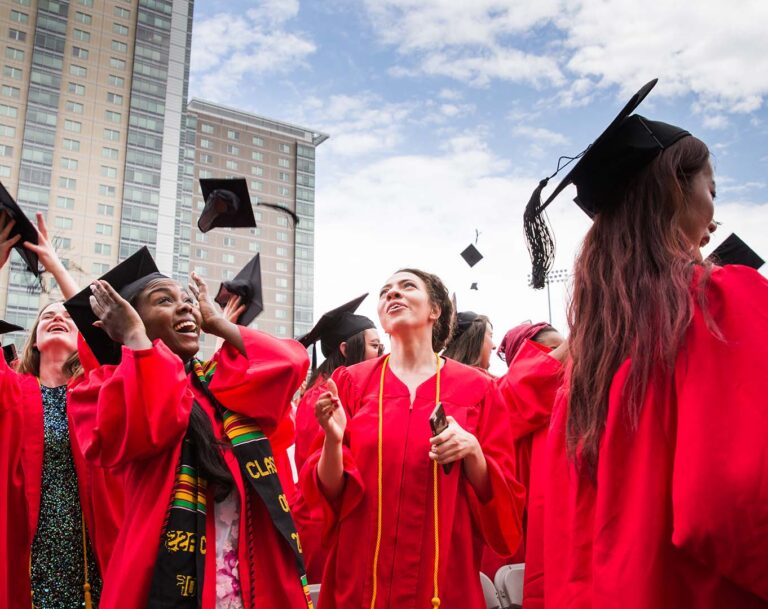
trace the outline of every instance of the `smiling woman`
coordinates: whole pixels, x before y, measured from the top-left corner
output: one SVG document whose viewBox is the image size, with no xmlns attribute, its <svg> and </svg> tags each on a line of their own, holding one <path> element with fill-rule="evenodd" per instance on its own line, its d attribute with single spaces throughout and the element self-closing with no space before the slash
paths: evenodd
<svg viewBox="0 0 768 609">
<path fill-rule="evenodd" d="M 190 602 L 202 607 L 302 607 L 309 603 L 298 538 L 275 467 L 274 453 L 286 447 L 271 444 L 308 367 L 305 349 L 297 341 L 283 340 L 233 324 L 213 306 L 206 283 L 194 273 L 188 291 L 168 277 L 143 269 L 156 268 L 146 248 L 108 273 L 115 285 L 101 279 L 90 286 L 90 305 L 103 332 L 89 339 L 95 352 L 105 353 L 99 341 L 113 341 L 121 345 L 119 363 L 89 366 L 86 377 L 71 396 L 73 419 L 87 459 L 100 466 L 120 468 L 127 500 L 125 518 L 105 580 L 100 609 L 131 609 L 188 607 Z M 224 339 L 223 347 L 207 362 L 196 359 L 201 331 Z M 237 319 L 245 307 L 236 305 L 230 317 Z"/>
<path fill-rule="evenodd" d="M 79 368 L 77 353 L 77 328 L 61 302 L 52 302 L 42 308 L 31 330 L 16 370 L 9 368 L 4 358 L 0 359 L 0 505 L 0 606 L 12 609 L 29 608 L 34 597 L 35 606 L 75 609 L 98 601 L 101 588 L 100 572 L 108 559 L 120 515 L 122 497 L 119 489 L 112 488 L 113 478 L 109 473 L 87 466 L 75 440 L 69 417 L 68 390 L 79 382 L 73 379 Z M 38 214 L 37 244 L 25 242 L 23 247 L 35 253 L 45 269 L 52 273 L 65 296 L 71 296 L 77 288 L 48 241 L 44 219 Z M 14 224 L 3 211 L 0 215 L 0 267 L 6 263 L 10 248 L 20 240 L 13 233 Z M 98 513 L 93 508 L 92 499 L 98 501 Z M 91 493 L 83 492 L 87 484 Z"/>
</svg>

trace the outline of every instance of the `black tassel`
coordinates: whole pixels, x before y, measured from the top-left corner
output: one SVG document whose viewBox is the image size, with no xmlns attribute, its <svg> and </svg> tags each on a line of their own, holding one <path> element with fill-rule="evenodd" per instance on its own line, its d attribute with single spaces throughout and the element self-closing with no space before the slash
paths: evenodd
<svg viewBox="0 0 768 609">
<path fill-rule="evenodd" d="M 311 372 L 314 373 L 317 368 L 317 357 L 316 353 L 317 349 L 316 343 L 313 343 L 312 348 L 312 368 Z"/>
<path fill-rule="evenodd" d="M 542 289 L 545 285 L 546 277 L 554 262 L 555 248 L 554 240 L 541 204 L 541 193 L 544 187 L 548 184 L 549 178 L 544 178 L 533 192 L 524 212 L 524 230 L 532 265 L 531 284 L 534 289 Z"/>
</svg>

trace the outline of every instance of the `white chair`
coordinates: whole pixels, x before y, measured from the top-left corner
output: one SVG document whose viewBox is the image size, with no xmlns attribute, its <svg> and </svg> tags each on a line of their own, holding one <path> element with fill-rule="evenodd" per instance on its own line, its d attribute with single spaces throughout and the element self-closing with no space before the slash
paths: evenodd
<svg viewBox="0 0 768 609">
<path fill-rule="evenodd" d="M 318 607 L 318 602 L 320 590 L 320 584 L 309 584 L 309 591 L 312 602 L 315 609 L 319 608 Z"/>
<path fill-rule="evenodd" d="M 488 576 L 481 572 L 479 574 L 487 609 L 500 609 L 501 605 L 499 599 L 496 588 Z"/>
<path fill-rule="evenodd" d="M 518 563 L 520 564 L 505 565 L 498 570 L 494 578 L 494 583 L 502 609 L 512 609 L 521 607 L 523 599 L 523 587 L 525 563 Z"/>
</svg>

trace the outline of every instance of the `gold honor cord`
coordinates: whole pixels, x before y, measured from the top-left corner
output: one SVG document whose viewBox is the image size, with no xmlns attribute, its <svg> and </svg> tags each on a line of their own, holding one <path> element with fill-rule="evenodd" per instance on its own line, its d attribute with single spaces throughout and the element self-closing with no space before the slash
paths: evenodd
<svg viewBox="0 0 768 609">
<path fill-rule="evenodd" d="M 375 609 L 377 594 L 377 571 L 382 535 L 382 518 L 383 508 L 382 504 L 383 488 L 383 407 L 384 379 L 390 356 L 388 354 L 383 362 L 380 383 L 378 403 L 377 481 L 377 529 L 373 565 L 373 582 L 370 609 Z M 440 605 L 438 577 L 439 571 L 439 539 L 438 484 L 438 466 L 437 461 L 433 461 L 433 504 L 434 526 L 433 598 L 431 600 L 432 609 L 437 609 Z M 435 407 L 440 402 L 440 381 L 441 369 L 439 356 L 435 352 L 436 368 L 436 386 Z"/>
</svg>

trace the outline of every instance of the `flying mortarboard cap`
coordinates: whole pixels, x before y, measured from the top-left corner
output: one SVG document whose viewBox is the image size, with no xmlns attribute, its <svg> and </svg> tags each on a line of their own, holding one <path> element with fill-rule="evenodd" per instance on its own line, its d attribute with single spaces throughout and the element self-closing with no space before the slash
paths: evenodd
<svg viewBox="0 0 768 609">
<path fill-rule="evenodd" d="M 260 254 L 257 253 L 241 270 L 233 280 L 222 282 L 214 301 L 224 308 L 232 295 L 237 295 L 241 297 L 241 303 L 246 305 L 246 309 L 237 320 L 238 325 L 246 326 L 252 322 L 264 309 L 263 301 L 260 262 Z"/>
<path fill-rule="evenodd" d="M 460 255 L 470 267 L 475 266 L 479 261 L 483 259 L 483 255 L 479 251 L 474 244 L 470 244 L 469 246 L 462 251 Z"/>
<path fill-rule="evenodd" d="M 21 239 L 17 243 L 14 248 L 24 261 L 28 270 L 36 276 L 40 276 L 41 272 L 37 254 L 24 247 L 23 243 L 26 241 L 34 244 L 38 244 L 38 236 L 37 231 L 31 222 L 5 188 L 0 182 L 0 209 L 4 210 L 9 215 L 11 219 L 15 220 L 15 224 L 9 236 L 21 235 Z"/>
<path fill-rule="evenodd" d="M 250 227 L 257 227 L 245 178 L 232 178 L 230 179 L 200 179 L 200 183 L 205 205 L 202 213 L 198 221 L 198 229 L 204 233 L 216 227 L 231 227 L 235 228 Z"/>
<path fill-rule="evenodd" d="M 91 307 L 90 302 L 91 291 L 89 285 L 86 288 L 68 300 L 64 304 L 83 337 L 100 364 L 119 364 L 121 357 L 121 345 L 113 341 L 103 329 L 92 326 L 98 319 Z M 131 302 L 150 281 L 166 277 L 159 272 L 147 247 L 145 246 L 99 278 L 107 282 L 125 299 Z"/>
<path fill-rule="evenodd" d="M 473 282 L 470 287 L 470 290 L 475 290 L 476 292 L 479 288 L 478 289 L 478 284 L 477 282 Z"/>
<path fill-rule="evenodd" d="M 712 262 L 722 266 L 732 264 L 737 264 L 747 266 L 757 270 L 762 267 L 765 261 L 741 239 L 733 232 L 712 252 L 708 258 Z"/>
<path fill-rule="evenodd" d="M 11 366 L 14 361 L 18 359 L 16 347 L 14 343 L 11 343 L 2 347 L 4 360 L 8 366 Z"/>
<path fill-rule="evenodd" d="M 554 256 L 554 242 L 542 214 L 547 206 L 570 184 L 575 184 L 577 191 L 576 203 L 591 218 L 605 209 L 607 202 L 616 199 L 614 195 L 622 190 L 637 173 L 662 151 L 690 133 L 683 129 L 663 122 L 653 121 L 632 113 L 658 82 L 654 79 L 646 84 L 634 95 L 598 138 L 585 151 L 570 159 L 563 165 L 559 163 L 556 172 L 541 181 L 531 196 L 524 213 L 524 229 L 533 264 L 532 285 L 538 289 L 543 287 L 546 273 L 551 267 Z M 542 205 L 541 192 L 548 182 L 573 160 L 577 162 Z"/>
<path fill-rule="evenodd" d="M 23 331 L 24 328 L 15 324 L 10 323 L 4 320 L 0 320 L 0 335 L 18 331 Z"/>
<path fill-rule="evenodd" d="M 368 292 L 322 315 L 311 331 L 297 340 L 307 348 L 319 340 L 321 344 L 321 351 L 326 358 L 345 341 L 364 330 L 375 328 L 375 324 L 368 318 L 354 313 L 368 294 Z"/>
</svg>

